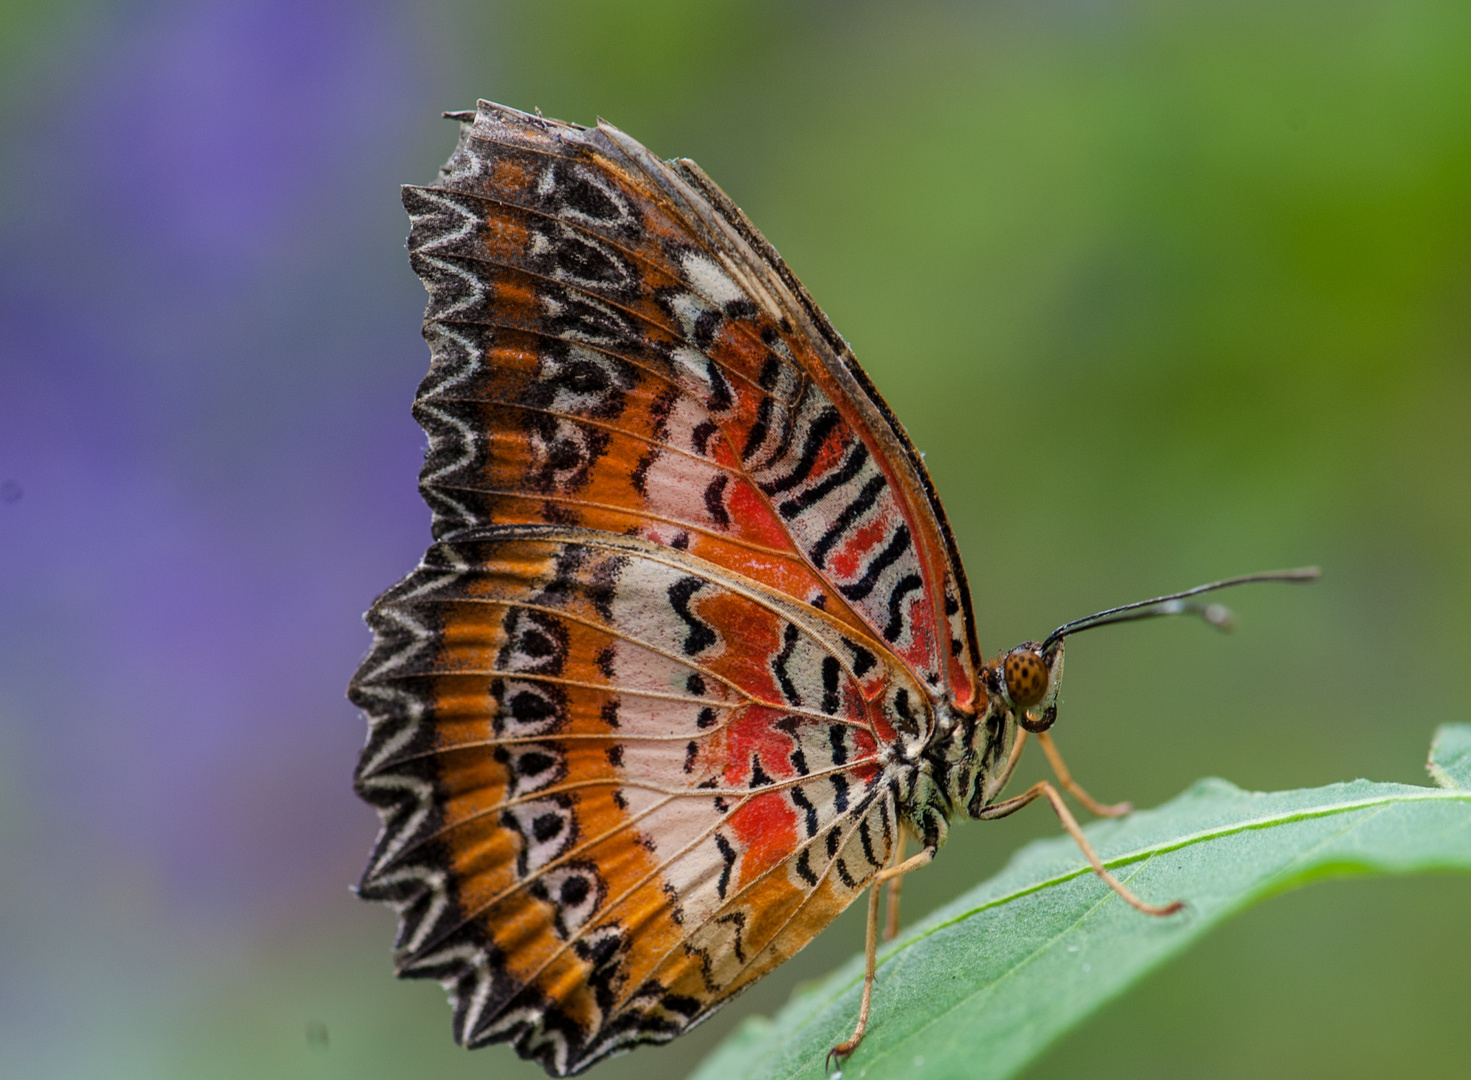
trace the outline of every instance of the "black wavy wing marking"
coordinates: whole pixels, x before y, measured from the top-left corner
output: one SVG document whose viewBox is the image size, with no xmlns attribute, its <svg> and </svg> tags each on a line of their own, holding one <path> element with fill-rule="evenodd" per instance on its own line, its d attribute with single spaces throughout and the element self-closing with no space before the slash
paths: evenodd
<svg viewBox="0 0 1471 1080">
<path fill-rule="evenodd" d="M 675 159 L 668 164 L 707 201 L 714 213 L 741 237 L 798 300 L 808 321 L 876 414 L 889 444 L 900 450 L 924 492 L 929 513 L 933 517 L 946 546 L 948 570 L 954 580 L 965 628 L 965 639 L 959 644 L 968 651 L 969 670 L 980 671 L 980 656 L 970 590 L 952 528 L 925 463 L 896 415 L 858 362 L 850 347 L 787 264 L 738 206 L 691 159 Z M 826 362 L 826 352 L 818 350 Z"/>
</svg>

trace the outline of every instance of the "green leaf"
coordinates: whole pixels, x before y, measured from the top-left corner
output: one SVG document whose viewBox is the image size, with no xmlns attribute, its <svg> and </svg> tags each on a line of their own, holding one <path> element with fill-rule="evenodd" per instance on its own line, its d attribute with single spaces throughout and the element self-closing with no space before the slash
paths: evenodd
<svg viewBox="0 0 1471 1080">
<path fill-rule="evenodd" d="M 1157 809 L 1090 825 L 1086 833 L 1115 874 L 1147 902 L 1186 899 L 1186 910 L 1167 918 L 1144 917 L 1124 904 L 1094 875 L 1068 837 L 1028 845 L 999 875 L 949 904 L 881 951 L 870 1027 L 860 1047 L 841 1067 L 848 1080 L 961 1076 L 986 1080 L 1013 1076 L 1067 1029 L 1227 917 L 1268 896 L 1329 876 L 1471 870 L 1471 725 L 1446 725 L 1437 732 L 1428 768 L 1438 788 L 1359 781 L 1312 789 L 1267 793 L 1245 792 L 1220 779 L 1205 779 Z M 814 988 L 797 996 L 773 1019 L 753 1018 L 702 1063 L 693 1080 L 823 1077 L 827 1050 L 850 1033 L 858 1011 L 863 959 L 857 957 Z"/>
<path fill-rule="evenodd" d="M 1455 725 L 1444 725 L 1438 729 L 1433 740 L 1427 770 L 1436 784 L 1443 788 L 1454 789 L 1471 789 L 1471 725 L 1459 724 Z"/>
</svg>

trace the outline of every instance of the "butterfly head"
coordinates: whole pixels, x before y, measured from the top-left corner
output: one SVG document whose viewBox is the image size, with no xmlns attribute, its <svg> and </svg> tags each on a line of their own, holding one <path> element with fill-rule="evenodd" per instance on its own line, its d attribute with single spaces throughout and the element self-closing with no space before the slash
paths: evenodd
<svg viewBox="0 0 1471 1080">
<path fill-rule="evenodd" d="M 1064 642 L 1060 639 L 1046 644 L 1033 641 L 1025 642 L 1008 651 L 1000 660 L 994 682 L 1005 707 L 1023 728 L 1034 733 L 1047 730 L 1056 719 L 1056 699 L 1063 668 Z"/>
</svg>

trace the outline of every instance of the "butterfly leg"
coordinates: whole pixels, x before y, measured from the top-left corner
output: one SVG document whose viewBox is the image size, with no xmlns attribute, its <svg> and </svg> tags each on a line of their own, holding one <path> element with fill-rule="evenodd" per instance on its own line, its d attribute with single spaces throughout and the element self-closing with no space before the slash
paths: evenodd
<svg viewBox="0 0 1471 1080">
<path fill-rule="evenodd" d="M 1117 817 L 1125 815 L 1132 811 L 1132 804 L 1125 802 L 1110 805 L 1098 803 L 1090 794 L 1074 781 L 1049 733 L 1045 732 L 1038 733 L 1037 737 L 1048 760 L 1061 785 L 1093 814 L 1105 817 Z"/>
<path fill-rule="evenodd" d="M 988 783 L 985 793 L 987 803 L 1004 789 L 1016 767 L 1029 734 L 1025 728 L 1018 727 L 1012 747 L 1007 759 L 1001 771 Z"/>
<path fill-rule="evenodd" d="M 1073 815 L 1064 802 L 1060 793 L 1048 781 L 1040 781 L 1020 795 L 988 807 L 975 817 L 979 820 L 990 820 L 1008 816 L 1042 796 L 1050 801 L 1064 828 L 1079 847 L 1094 870 L 1122 900 L 1142 913 L 1159 916 L 1170 915 L 1185 906 L 1182 900 L 1159 906 L 1146 904 L 1109 873 L 1094 849 L 1083 834 Z"/>
<path fill-rule="evenodd" d="M 899 913 L 901 888 L 904 879 L 902 875 L 895 877 L 889 882 L 885 924 L 882 940 L 889 941 L 896 937 L 899 929 Z M 903 860 L 907 837 L 907 833 L 902 824 L 898 830 L 898 836 L 896 848 L 892 863 L 896 865 Z"/>
<path fill-rule="evenodd" d="M 926 865 L 933 859 L 936 848 L 926 848 L 915 855 L 877 873 L 871 884 L 867 916 L 865 951 L 865 974 L 859 1016 L 851 1037 L 831 1049 L 827 1055 L 826 1064 L 829 1069 L 834 1059 L 841 1059 L 852 1053 L 860 1043 L 867 1026 L 876 971 L 876 957 L 878 941 L 878 917 L 879 895 L 882 885 Z"/>
</svg>

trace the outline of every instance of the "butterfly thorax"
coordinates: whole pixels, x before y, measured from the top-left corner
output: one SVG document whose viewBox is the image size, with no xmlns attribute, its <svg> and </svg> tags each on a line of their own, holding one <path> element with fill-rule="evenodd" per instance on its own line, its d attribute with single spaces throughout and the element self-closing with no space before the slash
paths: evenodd
<svg viewBox="0 0 1471 1080">
<path fill-rule="evenodd" d="M 1013 714 L 997 696 L 988 696 L 979 708 L 962 709 L 946 701 L 936 706 L 934 733 L 919 759 L 900 810 L 913 833 L 927 846 L 939 847 L 944 843 L 950 819 L 958 808 L 975 817 L 995 793 L 990 784 L 1004 764 L 1017 730 Z"/>
</svg>

